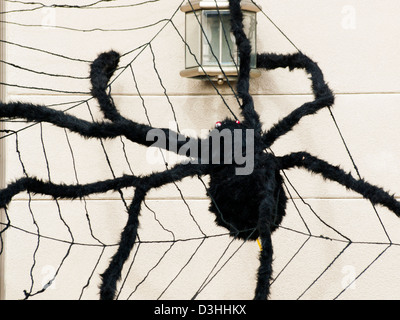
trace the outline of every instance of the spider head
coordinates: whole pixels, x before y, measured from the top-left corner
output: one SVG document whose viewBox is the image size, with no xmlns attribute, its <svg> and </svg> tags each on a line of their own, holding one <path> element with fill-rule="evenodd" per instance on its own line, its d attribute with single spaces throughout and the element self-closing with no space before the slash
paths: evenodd
<svg viewBox="0 0 400 320">
<path fill-rule="evenodd" d="M 215 128 L 220 131 L 224 129 L 228 129 L 232 130 L 237 129 L 242 129 L 243 127 L 243 126 L 239 120 L 235 120 L 235 121 L 230 119 L 226 119 L 223 121 L 217 121 L 215 125 Z"/>
<path fill-rule="evenodd" d="M 248 138 L 252 139 L 252 137 L 246 137 L 247 134 L 245 126 L 237 120 L 237 121 L 230 119 L 225 119 L 225 120 L 216 122 L 214 129 L 210 131 L 209 139 L 210 163 L 214 166 L 224 166 L 231 165 L 235 166 L 241 164 L 242 160 L 242 156 L 246 155 L 246 150 L 250 155 L 254 154 L 253 150 L 248 151 L 246 148 L 246 143 L 249 139 Z"/>
<path fill-rule="evenodd" d="M 210 163 L 214 165 L 233 165 L 235 168 L 242 167 L 249 164 L 249 162 L 254 163 L 254 158 L 263 153 L 263 144 L 261 140 L 261 136 L 245 121 L 233 120 L 228 118 L 222 121 L 217 121 L 215 125 L 215 129 L 211 130 L 209 138 L 210 152 L 212 156 Z M 250 170 L 242 174 L 246 175 L 250 174 L 253 167 L 251 167 Z"/>
</svg>

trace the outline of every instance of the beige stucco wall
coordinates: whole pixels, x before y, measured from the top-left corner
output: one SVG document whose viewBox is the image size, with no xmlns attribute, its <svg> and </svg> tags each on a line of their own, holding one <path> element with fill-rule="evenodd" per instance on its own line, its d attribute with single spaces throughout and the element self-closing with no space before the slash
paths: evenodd
<svg viewBox="0 0 400 320">
<path fill-rule="evenodd" d="M 400 37 L 400 3 L 395 0 L 347 0 L 321 1 L 257 0 L 265 12 L 296 46 L 318 63 L 337 98 L 332 111 L 362 176 L 400 196 L 400 146 L 398 142 L 400 110 L 400 47 L 397 42 Z M 277 275 L 301 247 L 301 251 L 272 285 L 271 299 L 334 299 L 352 279 L 373 263 L 340 298 L 400 298 L 400 249 L 400 221 L 388 210 L 378 207 L 378 213 L 393 243 L 375 263 L 374 259 L 388 247 L 388 240 L 371 205 L 356 194 L 347 191 L 342 187 L 300 170 L 286 172 L 287 176 L 303 198 L 322 219 L 354 241 L 311 288 L 307 289 L 349 243 L 316 238 L 321 235 L 336 239 L 342 239 L 318 220 L 306 204 L 290 189 L 301 216 L 290 201 L 283 228 L 274 234 L 274 269 Z M 31 27 L 7 23 L 5 40 L 83 60 L 93 60 L 98 53 L 111 49 L 124 53 L 150 42 L 155 55 L 156 67 L 174 109 L 180 128 L 194 130 L 198 133 L 230 115 L 211 84 L 179 77 L 179 71 L 184 67 L 184 46 L 172 24 L 162 20 L 171 18 L 179 31 L 184 35 L 184 14 L 176 11 L 181 1 L 163 0 L 140 6 L 120 9 L 44 9 L 11 13 L 22 8 L 18 3 L 6 2 L 7 20 Z M 126 218 L 124 205 L 118 193 L 91 196 L 84 202 L 59 201 L 58 205 L 46 197 L 35 196 L 31 202 L 26 194 L 18 195 L 9 207 L 12 224 L 35 234 L 38 228 L 32 223 L 32 211 L 41 234 L 64 242 L 41 238 L 34 262 L 33 257 L 38 242 L 36 236 L 13 228 L 6 232 L 4 261 L 4 299 L 23 299 L 23 290 L 29 290 L 32 281 L 30 274 L 33 263 L 34 292 L 40 289 L 52 276 L 69 250 L 53 285 L 36 299 L 78 299 L 101 254 L 103 248 L 78 244 L 99 244 L 90 234 L 85 212 L 90 215 L 94 235 L 104 243 L 117 243 Z M 200 286 L 231 241 L 228 237 L 209 238 L 203 243 L 199 240 L 175 243 L 141 244 L 120 298 L 157 298 L 186 262 L 191 261 L 162 298 L 190 299 Z M 43 123 L 18 133 L 18 147 L 24 165 L 29 174 L 48 180 L 44 146 L 53 182 L 84 183 L 113 177 L 99 141 L 84 140 L 76 135 Z M 185 179 L 179 186 L 186 203 L 174 185 L 150 193 L 141 216 L 141 240 L 171 240 L 171 234 L 162 229 L 154 218 L 154 211 L 165 228 L 173 231 L 177 239 L 202 237 L 202 233 L 190 217 L 190 212 L 199 223 L 203 232 L 209 235 L 224 233 L 214 225 L 204 187 L 198 179 Z M 123 56 L 121 67 L 131 61 L 140 95 L 137 90 L 129 67 L 115 82 L 112 89 L 115 102 L 123 114 L 139 122 L 148 123 L 142 104 L 144 100 L 152 126 L 167 127 L 175 119 L 154 68 L 151 50 L 148 46 Z M 77 102 L 54 107 L 62 110 L 77 105 L 68 112 L 91 121 L 87 103 L 77 103 L 88 98 L 85 94 L 34 90 L 22 87 L 41 87 L 71 92 L 89 92 L 89 80 L 47 77 L 6 66 L 6 83 L 20 85 L 5 87 L 7 101 L 19 100 L 51 105 L 67 102 Z M 275 144 L 272 150 L 279 155 L 304 150 L 356 174 L 329 110 L 323 110 L 316 115 L 303 119 L 299 125 Z M 304 72 L 281 70 L 263 73 L 261 77 L 251 81 L 255 104 L 266 129 L 303 103 L 312 99 L 309 80 Z M 201 293 L 198 298 L 251 299 L 254 291 L 259 249 L 257 244 L 234 241 L 224 259 L 240 247 L 239 251 Z M 88 75 L 88 63 L 69 60 L 7 43 L 5 47 L 7 61 L 35 70 L 84 77 Z M 258 13 L 258 52 L 292 53 L 297 51 L 263 14 Z M 152 163 L 154 153 L 149 154 L 145 148 L 124 141 L 132 172 L 142 174 L 165 169 L 163 161 Z M 6 139 L 5 182 L 24 176 L 17 151 L 15 135 Z M 131 171 L 124 157 L 122 141 L 103 141 L 114 173 L 118 176 Z M 99 275 L 104 270 L 116 247 L 107 247 L 82 298 L 97 299 Z M 158 22 L 155 26 L 131 32 L 83 32 L 47 27 L 53 24 L 81 29 L 117 29 L 143 26 Z M 237 115 L 238 106 L 229 87 L 225 85 L 218 88 Z M 101 119 L 95 102 L 90 100 L 89 105 L 96 119 Z M 69 226 L 76 244 L 70 247 L 71 235 L 59 215 Z M 135 292 L 137 285 L 157 263 L 156 267 Z M 132 190 L 125 190 L 124 195 L 127 200 L 133 195 Z M 303 218 L 314 237 L 308 238 Z M 178 159 L 167 155 L 169 165 Z M 15 129 L 27 125 L 18 123 L 9 128 Z M 131 4 L 132 1 L 119 1 L 114 4 Z M 68 141 L 73 149 L 73 162 Z M 199 246 L 196 256 L 189 259 Z M 168 248 L 166 256 L 157 264 Z"/>
</svg>

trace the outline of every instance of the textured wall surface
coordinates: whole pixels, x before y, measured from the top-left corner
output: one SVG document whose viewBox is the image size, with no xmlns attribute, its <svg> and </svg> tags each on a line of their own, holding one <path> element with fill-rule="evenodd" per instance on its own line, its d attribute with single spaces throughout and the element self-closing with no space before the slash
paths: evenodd
<svg viewBox="0 0 400 320">
<path fill-rule="evenodd" d="M 210 83 L 180 77 L 179 73 L 184 67 L 184 44 L 179 34 L 184 35 L 184 14 L 178 11 L 180 0 L 162 0 L 131 7 L 132 1 L 120 0 L 99 5 L 107 8 L 56 8 L 5 1 L 5 43 L 6 100 L 40 103 L 89 120 L 102 118 L 95 101 L 90 99 L 89 64 L 100 52 L 112 49 L 122 53 L 120 74 L 112 86 L 114 101 L 124 115 L 138 122 L 151 124 L 156 127 L 174 127 L 176 117 L 180 130 L 198 134 L 230 115 L 225 102 L 239 115 L 239 106 L 228 84 L 214 88 Z M 337 99 L 331 113 L 324 108 L 316 115 L 304 118 L 296 128 L 273 144 L 272 150 L 278 155 L 304 150 L 356 174 L 352 161 L 339 133 L 338 126 L 362 177 L 400 196 L 400 127 L 397 122 L 400 117 L 400 47 L 397 42 L 400 37 L 400 3 L 396 0 L 341 0 L 329 1 L 257 0 L 264 12 L 258 13 L 258 52 L 294 53 L 299 49 L 318 63 Z M 272 286 L 271 299 L 332 299 L 338 296 L 342 299 L 396 299 L 400 297 L 400 221 L 388 210 L 378 206 L 376 213 L 370 203 L 341 186 L 299 169 L 286 172 L 291 197 L 283 227 L 273 235 L 275 280 Z M 140 244 L 136 248 L 124 271 L 124 284 L 119 298 L 144 299 L 165 298 L 189 299 L 199 290 L 218 261 L 217 271 L 232 254 L 230 260 L 199 294 L 200 299 L 252 299 L 254 291 L 259 250 L 257 243 L 234 241 L 225 236 L 202 239 L 203 235 L 217 235 L 226 232 L 214 225 L 204 186 L 197 177 L 151 192 L 141 213 Z M 116 247 L 106 245 L 117 243 L 126 218 L 126 209 L 119 192 L 90 196 L 84 201 L 55 201 L 43 196 L 20 194 L 12 202 L 8 211 L 13 227 L 4 234 L 4 299 L 24 298 L 23 290 L 37 292 L 57 273 L 54 283 L 35 299 L 97 299 L 99 273 L 103 272 Z M 45 123 L 32 126 L 6 138 L 5 183 L 27 174 L 58 183 L 86 183 L 131 173 L 144 174 L 165 169 L 164 158 L 170 165 L 179 160 L 176 156 L 135 145 L 123 139 L 101 141 L 83 139 L 76 134 Z M 251 80 L 251 92 L 266 129 L 300 105 L 312 99 L 309 77 L 302 71 L 277 70 L 263 73 L 260 78 Z M 10 131 L 25 128 L 29 123 L 6 123 Z M 153 243 L 172 239 L 171 230 L 176 239 L 195 239 L 190 241 Z M 134 190 L 123 190 L 123 197 L 129 202 Z M 355 282 L 341 293 L 356 278 Z"/>
</svg>

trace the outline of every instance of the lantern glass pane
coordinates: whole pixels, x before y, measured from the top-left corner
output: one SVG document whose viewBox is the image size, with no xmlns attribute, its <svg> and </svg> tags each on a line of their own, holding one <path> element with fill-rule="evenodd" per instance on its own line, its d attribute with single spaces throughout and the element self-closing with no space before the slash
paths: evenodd
<svg viewBox="0 0 400 320">
<path fill-rule="evenodd" d="M 205 10 L 203 13 L 203 27 L 204 31 L 203 36 L 203 66 L 219 66 L 219 64 L 224 67 L 228 66 L 233 67 L 237 64 L 237 51 L 233 35 L 230 31 L 230 15 L 228 10 Z"/>
<path fill-rule="evenodd" d="M 243 19 L 244 31 L 246 34 L 250 42 L 252 48 L 250 66 L 252 68 L 256 68 L 256 54 L 257 50 L 256 45 L 256 23 L 257 25 L 256 17 L 256 13 L 252 12 L 244 12 L 243 15 Z"/>
<path fill-rule="evenodd" d="M 185 36 L 186 46 L 186 55 L 185 60 L 186 60 L 185 64 L 186 68 L 190 68 L 195 67 L 202 63 L 201 60 L 201 28 L 199 22 L 201 18 L 200 12 L 191 12 L 186 14 L 186 32 Z M 198 20 L 196 17 L 197 14 Z"/>
<path fill-rule="evenodd" d="M 220 36 L 220 21 L 218 11 L 214 10 L 207 10 L 203 12 L 203 27 L 204 31 L 203 36 L 203 66 L 218 66 L 217 59 L 220 60 L 220 47 L 221 43 Z"/>
<path fill-rule="evenodd" d="M 221 24 L 221 44 L 222 42 L 221 51 L 221 55 L 220 60 L 222 66 L 233 66 L 237 65 L 237 49 L 234 36 L 232 32 L 230 32 L 231 28 L 230 19 L 230 14 L 226 12 L 220 16 Z"/>
<path fill-rule="evenodd" d="M 230 20 L 230 14 L 229 10 L 203 10 L 203 28 L 204 30 L 202 38 L 202 61 L 204 66 L 219 66 L 219 64 L 223 67 L 234 67 L 238 65 L 238 56 L 234 36 L 230 31 L 231 27 Z M 256 13 L 252 12 L 244 12 L 244 16 L 243 23 L 245 32 L 248 37 L 252 47 L 251 60 L 251 68 L 256 68 Z"/>
</svg>

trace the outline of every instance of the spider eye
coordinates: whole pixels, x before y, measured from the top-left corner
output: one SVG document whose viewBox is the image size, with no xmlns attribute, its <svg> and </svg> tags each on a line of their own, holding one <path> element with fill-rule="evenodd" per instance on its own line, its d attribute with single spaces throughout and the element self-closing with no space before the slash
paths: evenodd
<svg viewBox="0 0 400 320">
<path fill-rule="evenodd" d="M 241 122 L 238 120 L 236 120 L 236 124 L 240 124 Z"/>
<path fill-rule="evenodd" d="M 219 120 L 217 123 L 216 121 L 215 127 L 217 128 L 221 126 L 222 124 Z"/>
</svg>

